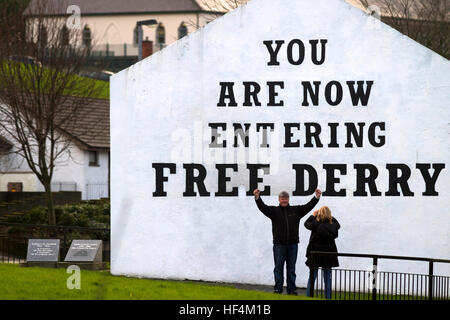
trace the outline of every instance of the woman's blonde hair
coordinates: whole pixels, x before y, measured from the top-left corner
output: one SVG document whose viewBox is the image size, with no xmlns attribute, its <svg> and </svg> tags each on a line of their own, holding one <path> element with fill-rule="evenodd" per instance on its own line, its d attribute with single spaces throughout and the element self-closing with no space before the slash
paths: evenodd
<svg viewBox="0 0 450 320">
<path fill-rule="evenodd" d="M 324 222 L 328 221 L 331 225 L 332 221 L 332 218 L 331 211 L 327 206 L 322 206 L 319 210 L 316 219 L 320 222 Z"/>
</svg>

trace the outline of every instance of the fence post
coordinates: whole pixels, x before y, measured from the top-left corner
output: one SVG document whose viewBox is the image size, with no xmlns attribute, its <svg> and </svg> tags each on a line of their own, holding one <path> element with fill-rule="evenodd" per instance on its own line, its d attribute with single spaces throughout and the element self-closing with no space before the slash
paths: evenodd
<svg viewBox="0 0 450 320">
<path fill-rule="evenodd" d="M 429 300 L 433 300 L 433 261 L 429 261 L 429 277 L 428 290 Z"/>
<path fill-rule="evenodd" d="M 373 262 L 372 279 L 372 300 L 376 300 L 377 298 L 377 277 L 377 257 L 373 257 Z"/>
<path fill-rule="evenodd" d="M 314 297 L 315 283 L 315 277 L 314 279 L 315 271 L 315 254 L 311 253 L 310 253 L 309 257 L 310 261 L 309 266 L 310 273 L 309 274 L 309 281 L 308 279 L 309 285 L 309 292 L 306 293 L 310 295 L 308 296 L 312 298 Z"/>
</svg>

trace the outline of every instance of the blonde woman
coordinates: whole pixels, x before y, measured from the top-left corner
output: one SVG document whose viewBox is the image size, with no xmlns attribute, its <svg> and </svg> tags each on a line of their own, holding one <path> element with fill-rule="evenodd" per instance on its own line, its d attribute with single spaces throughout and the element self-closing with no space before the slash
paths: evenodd
<svg viewBox="0 0 450 320">
<path fill-rule="evenodd" d="M 325 295 L 327 299 L 331 299 L 331 293 L 332 275 L 331 268 L 339 266 L 338 259 L 336 255 L 317 255 L 313 257 L 309 256 L 311 251 L 333 252 L 337 252 L 335 240 L 338 236 L 338 232 L 340 225 L 336 219 L 331 214 L 331 210 L 326 206 L 322 206 L 320 209 L 315 211 L 306 221 L 303 226 L 312 231 L 306 253 L 307 260 L 306 263 L 314 275 L 314 282 L 317 276 L 318 267 L 322 267 L 322 273 L 325 284 Z M 310 296 L 310 283 L 311 279 L 308 279 L 307 291 L 307 295 Z"/>
</svg>

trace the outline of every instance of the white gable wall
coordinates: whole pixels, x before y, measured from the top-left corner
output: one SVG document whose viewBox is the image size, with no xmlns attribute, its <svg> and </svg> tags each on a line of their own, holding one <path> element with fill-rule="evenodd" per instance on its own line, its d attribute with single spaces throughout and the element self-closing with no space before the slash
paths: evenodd
<svg viewBox="0 0 450 320">
<path fill-rule="evenodd" d="M 293 163 L 311 164 L 319 173 L 319 188 L 325 189 L 324 163 L 346 163 L 347 171 L 336 188 L 347 188 L 346 197 L 323 197 L 317 206 L 328 205 L 342 226 L 337 243 L 340 252 L 449 258 L 448 212 L 450 179 L 448 171 L 450 152 L 448 144 L 449 100 L 449 61 L 340 0 L 290 1 L 253 0 L 248 4 L 215 21 L 157 54 L 113 76 L 111 84 L 112 165 L 112 273 L 161 278 L 197 279 L 219 281 L 273 284 L 272 238 L 270 221 L 259 212 L 252 197 L 182 197 L 186 185 L 183 163 L 202 163 L 208 172 L 205 184 L 212 195 L 217 191 L 217 173 L 214 162 L 210 164 L 196 152 L 195 133 L 204 130 L 203 146 L 207 146 L 211 140 L 208 122 L 244 123 L 271 122 L 282 128 L 286 122 L 318 122 L 325 128 L 329 122 L 364 122 L 368 124 L 379 121 L 386 122 L 386 145 L 378 149 L 366 144 L 363 148 L 345 148 L 345 132 L 339 131 L 340 148 L 276 148 L 279 156 L 271 159 L 271 171 L 260 186 L 271 185 L 271 196 L 262 197 L 267 204 L 276 205 L 278 191 L 295 189 Z M 263 44 L 264 40 L 286 40 L 286 44 L 293 39 L 301 39 L 309 49 L 308 40 L 328 39 L 326 61 L 321 67 L 311 63 L 309 51 L 303 64 L 295 67 L 287 62 L 286 51 L 281 50 L 280 67 L 267 67 L 268 53 Z M 301 107 L 302 91 L 300 81 L 337 81 L 344 85 L 344 97 L 340 106 L 329 106 L 321 95 L 319 107 Z M 263 107 L 242 108 L 242 81 L 255 81 L 263 85 L 268 81 L 285 81 L 285 87 L 277 98 L 284 99 L 284 108 L 267 107 L 268 88 L 262 85 L 261 98 Z M 380 170 L 377 185 L 382 197 L 353 197 L 356 181 L 353 163 L 372 163 Z M 387 163 L 406 163 L 411 169 L 410 187 L 415 193 L 414 197 L 389 197 L 384 195 L 388 188 Z M 424 183 L 415 163 L 446 163 L 436 184 L 437 197 L 423 197 Z M 354 107 L 346 89 L 345 81 L 374 80 L 368 107 Z M 176 162 L 176 171 L 164 184 L 167 197 L 152 197 L 155 187 L 155 171 L 151 164 Z M 300 242 L 297 266 L 297 286 L 306 286 L 307 270 L 304 264 L 309 232 L 303 226 L 305 218 L 300 223 Z M 239 107 L 218 108 L 219 82 L 234 81 Z M 381 260 L 378 269 L 427 273 L 428 264 L 396 262 Z M 238 173 L 230 174 L 229 189 L 236 185 L 248 190 L 248 172 L 241 162 Z M 341 267 L 367 270 L 373 264 L 369 259 L 340 259 Z M 291 197 L 291 204 L 304 204 L 308 197 Z M 437 265 L 435 271 L 449 274 L 448 266 Z M 323 143 L 328 144 L 326 134 Z"/>
</svg>

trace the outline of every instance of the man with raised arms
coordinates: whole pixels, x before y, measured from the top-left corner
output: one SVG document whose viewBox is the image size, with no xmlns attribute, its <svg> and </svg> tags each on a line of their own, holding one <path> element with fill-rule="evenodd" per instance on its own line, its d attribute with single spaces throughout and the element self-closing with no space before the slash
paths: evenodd
<svg viewBox="0 0 450 320">
<path fill-rule="evenodd" d="M 315 190 L 315 195 L 306 205 L 295 205 L 291 206 L 289 203 L 289 194 L 285 191 L 280 192 L 279 197 L 279 206 L 269 206 L 264 203 L 260 196 L 260 190 L 255 189 L 253 193 L 259 210 L 272 221 L 273 247 L 274 261 L 275 265 L 274 272 L 275 283 L 274 290 L 275 293 L 282 293 L 284 280 L 284 265 L 286 262 L 287 276 L 287 288 L 288 294 L 297 295 L 295 282 L 296 278 L 295 269 L 297 257 L 299 238 L 299 221 L 312 210 L 318 202 L 322 192 L 318 189 Z"/>
</svg>

